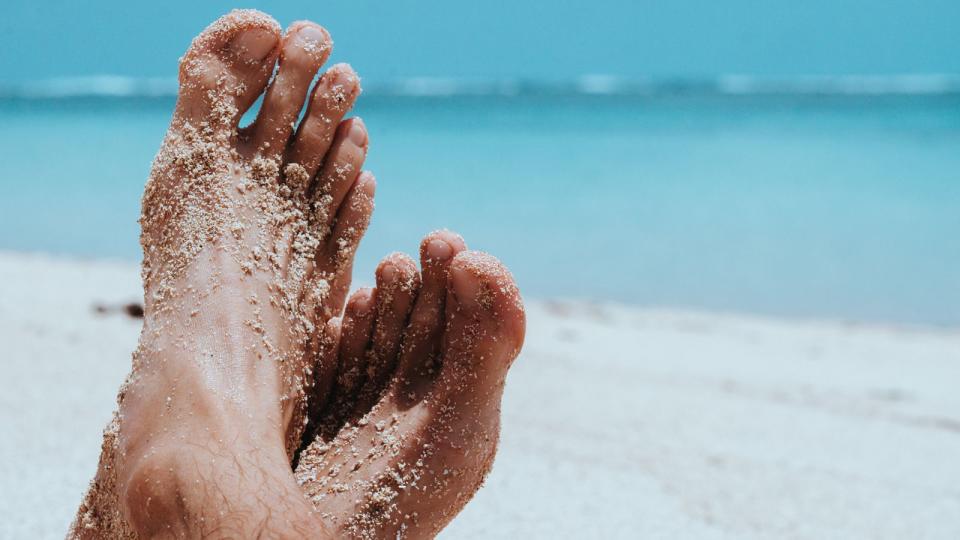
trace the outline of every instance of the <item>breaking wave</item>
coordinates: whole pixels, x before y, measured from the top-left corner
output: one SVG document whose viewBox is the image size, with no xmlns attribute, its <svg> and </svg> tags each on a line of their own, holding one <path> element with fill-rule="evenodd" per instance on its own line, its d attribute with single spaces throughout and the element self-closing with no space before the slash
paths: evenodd
<svg viewBox="0 0 960 540">
<path fill-rule="evenodd" d="M 434 77 L 414 77 L 392 80 L 364 80 L 365 93 L 372 95 L 427 97 L 572 95 L 645 96 L 698 95 L 738 96 L 745 95 L 833 95 L 856 96 L 905 95 L 960 95 L 960 74 L 918 74 L 889 76 L 851 75 L 839 76 L 806 76 L 778 78 L 737 75 L 725 75 L 709 79 L 670 78 L 658 79 L 642 79 L 603 75 L 586 75 L 566 81 L 535 81 L 519 79 L 465 79 Z M 0 98 L 29 99 L 49 99 L 87 97 L 171 97 L 176 95 L 177 83 L 176 78 L 140 78 L 112 75 L 59 78 L 24 82 L 0 84 Z"/>
</svg>

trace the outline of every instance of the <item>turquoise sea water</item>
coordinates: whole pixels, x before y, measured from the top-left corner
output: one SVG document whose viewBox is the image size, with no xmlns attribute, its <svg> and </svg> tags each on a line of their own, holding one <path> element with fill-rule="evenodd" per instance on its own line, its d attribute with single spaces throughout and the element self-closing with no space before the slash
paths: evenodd
<svg viewBox="0 0 960 540">
<path fill-rule="evenodd" d="M 859 320 L 959 325 L 960 313 L 960 95 L 919 96 L 713 95 L 554 95 L 427 97 L 364 95 L 358 110 L 371 131 L 372 145 L 368 165 L 378 176 L 377 212 L 360 254 L 356 282 L 368 283 L 377 258 L 395 249 L 414 253 L 421 235 L 443 226 L 461 232 L 472 247 L 493 252 L 511 267 L 527 296 L 609 299 L 641 304 Z M 0 249 L 54 252 L 86 257 L 139 258 L 137 215 L 143 183 L 168 121 L 173 98 L 101 97 L 52 99 L 0 98 Z"/>
</svg>

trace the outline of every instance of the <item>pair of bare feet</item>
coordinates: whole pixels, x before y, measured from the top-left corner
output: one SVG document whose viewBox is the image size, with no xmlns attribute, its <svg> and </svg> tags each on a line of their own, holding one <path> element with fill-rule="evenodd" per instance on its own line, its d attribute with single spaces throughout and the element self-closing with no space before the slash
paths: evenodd
<svg viewBox="0 0 960 540">
<path fill-rule="evenodd" d="M 82 538 L 139 537 L 427 537 L 444 527 L 477 491 L 493 460 L 499 431 L 499 406 L 505 375 L 523 342 L 525 314 L 510 273 L 493 257 L 467 250 L 460 236 L 444 231 L 429 234 L 420 245 L 420 269 L 407 255 L 388 255 L 377 268 L 376 288 L 358 290 L 347 301 L 353 256 L 372 214 L 375 179 L 362 169 L 369 139 L 360 119 L 343 120 L 360 91 L 358 78 L 346 64 L 330 67 L 309 92 L 312 80 L 332 49 L 328 33 L 313 22 L 294 23 L 284 34 L 270 17 L 254 11 L 235 11 L 217 21 L 196 38 L 181 61 L 179 98 L 169 132 L 156 159 L 143 197 L 142 230 L 145 318 L 131 373 L 120 392 L 118 412 L 106 431 L 99 469 L 69 534 Z M 263 94 L 260 116 L 247 128 L 238 128 L 240 117 Z M 305 101 L 307 110 L 295 128 Z"/>
</svg>

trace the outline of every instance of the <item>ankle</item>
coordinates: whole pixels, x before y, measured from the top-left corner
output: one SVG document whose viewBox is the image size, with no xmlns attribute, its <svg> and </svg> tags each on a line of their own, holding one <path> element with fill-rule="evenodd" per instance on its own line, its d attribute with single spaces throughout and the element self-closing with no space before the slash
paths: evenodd
<svg viewBox="0 0 960 540">
<path fill-rule="evenodd" d="M 118 467 L 118 486 L 124 515 L 133 529 L 142 537 L 164 536 L 185 537 L 199 531 L 205 534 L 216 530 L 218 536 L 251 537 L 266 530 L 283 537 L 286 530 L 307 531 L 313 536 L 319 528 L 317 519 L 296 486 L 283 449 L 251 446 L 248 442 L 224 441 L 211 444 L 197 442 L 164 445 L 124 467 Z"/>
<path fill-rule="evenodd" d="M 191 488 L 177 472 L 185 461 L 179 452 L 160 451 L 137 460 L 132 464 L 118 463 L 117 477 L 117 486 L 122 511 L 131 527 L 142 537 L 153 537 L 162 533 L 175 537 L 184 537 L 189 530 L 188 523 L 194 522 L 194 517 L 188 515 L 189 509 L 185 503 L 191 499 L 188 493 Z"/>
</svg>

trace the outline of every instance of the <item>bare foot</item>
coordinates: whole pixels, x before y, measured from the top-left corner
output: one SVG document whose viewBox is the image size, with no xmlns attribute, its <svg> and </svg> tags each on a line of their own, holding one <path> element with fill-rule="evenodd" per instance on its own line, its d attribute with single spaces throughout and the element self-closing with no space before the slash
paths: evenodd
<svg viewBox="0 0 960 540">
<path fill-rule="evenodd" d="M 383 260 L 377 270 L 377 288 L 357 291 L 349 300 L 342 324 L 328 323 L 327 332 L 333 338 L 340 334 L 339 357 L 320 360 L 339 369 L 321 375 L 311 413 L 313 429 L 305 438 L 307 445 L 300 454 L 295 476 L 327 525 L 337 536 L 362 538 L 431 537 L 441 530 L 475 494 L 492 464 L 499 434 L 500 402 L 506 373 L 522 346 L 525 328 L 524 310 L 511 274 L 493 256 L 467 251 L 459 235 L 440 231 L 425 238 L 420 249 L 422 276 L 409 256 L 395 254 Z"/>
<path fill-rule="evenodd" d="M 256 11 L 234 11 L 215 22 L 195 39 L 180 63 L 180 92 L 173 119 L 146 186 L 141 217 L 145 298 L 144 325 L 130 376 L 119 394 L 119 411 L 105 433 L 100 466 L 70 534 L 90 538 L 146 536 L 251 536 L 260 532 L 316 535 L 322 526 L 292 477 L 290 463 L 306 421 L 304 396 L 312 382 L 317 351 L 328 345 L 319 338 L 329 318 L 340 313 L 349 286 L 353 254 L 370 218 L 375 184 L 372 174 L 360 172 L 368 145 L 365 127 L 359 119 L 340 122 L 360 91 L 358 78 L 347 65 L 334 66 L 324 74 L 310 95 L 306 115 L 294 134 L 294 126 L 314 76 L 333 46 L 325 30 L 310 22 L 294 23 L 282 36 L 276 21 Z M 254 124 L 239 130 L 239 118 L 266 91 L 262 109 Z"/>
</svg>

